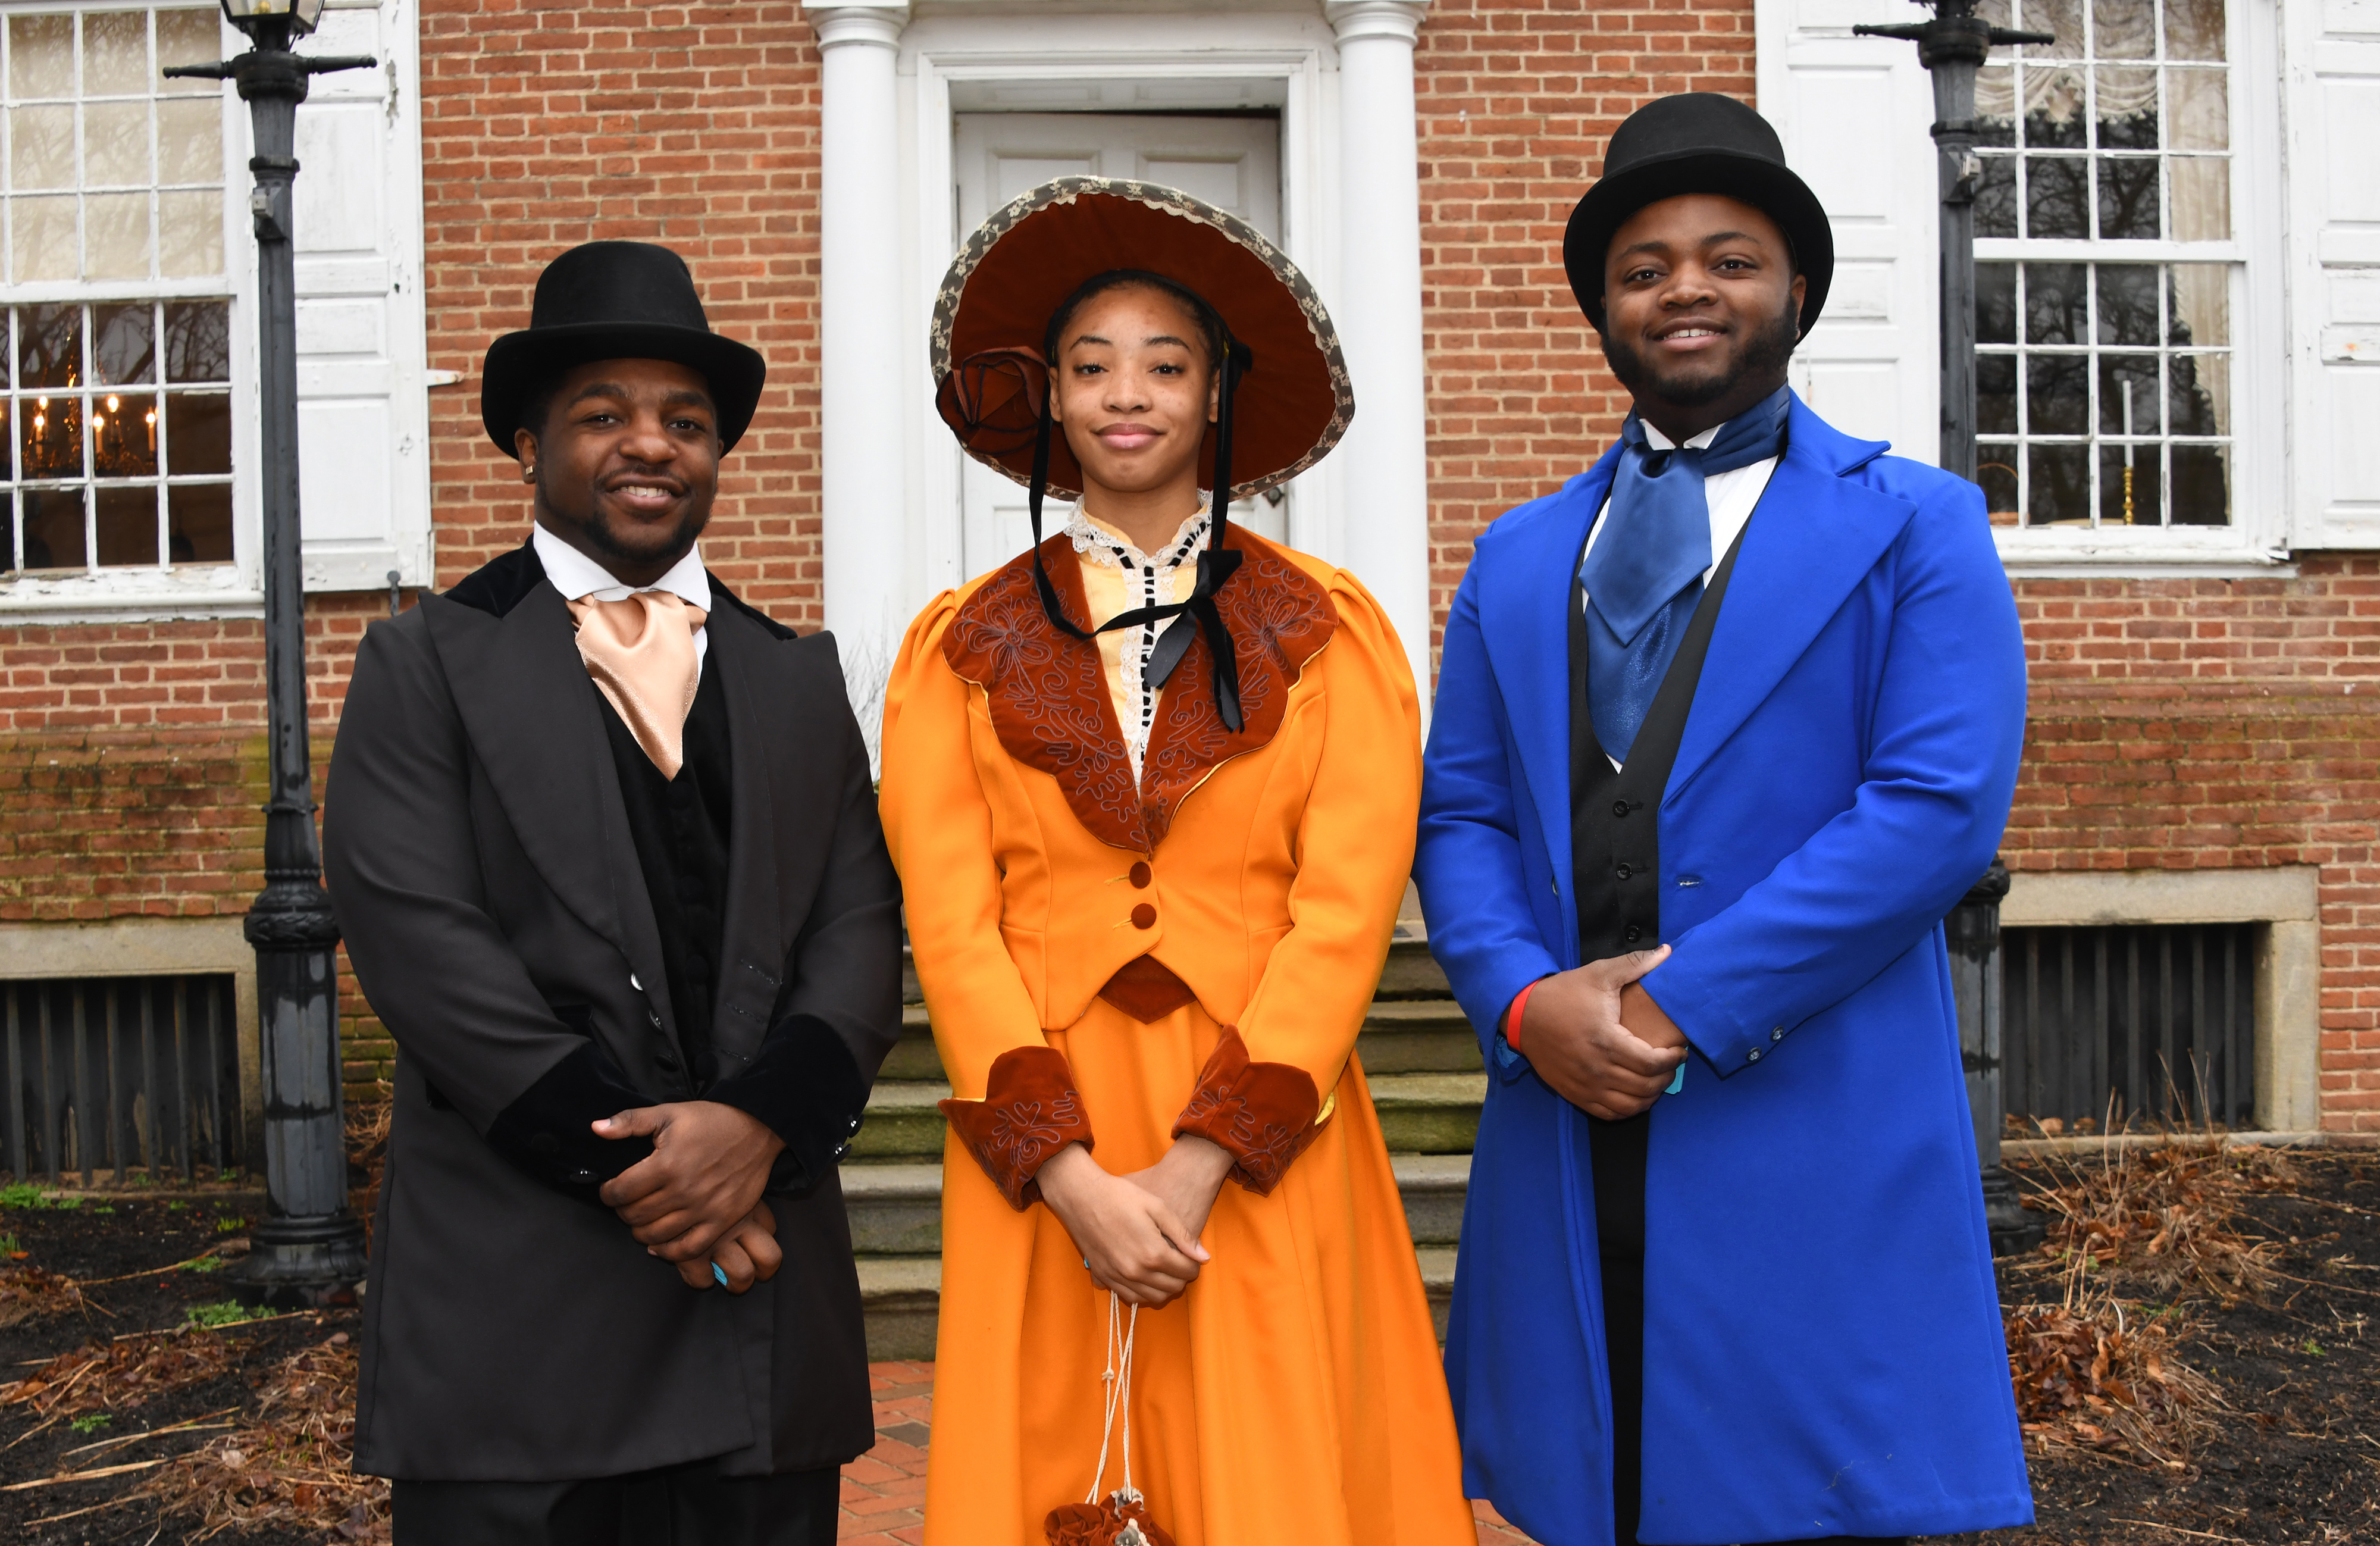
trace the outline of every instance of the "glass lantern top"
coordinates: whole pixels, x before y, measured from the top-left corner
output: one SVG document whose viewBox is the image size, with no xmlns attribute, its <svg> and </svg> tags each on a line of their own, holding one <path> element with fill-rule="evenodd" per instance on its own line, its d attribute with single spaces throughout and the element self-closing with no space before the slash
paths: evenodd
<svg viewBox="0 0 2380 1546">
<path fill-rule="evenodd" d="M 234 25 L 248 32 L 260 20 L 273 19 L 285 21 L 293 36 L 311 34 L 318 23 L 325 0 L 221 0 L 223 10 Z"/>
</svg>

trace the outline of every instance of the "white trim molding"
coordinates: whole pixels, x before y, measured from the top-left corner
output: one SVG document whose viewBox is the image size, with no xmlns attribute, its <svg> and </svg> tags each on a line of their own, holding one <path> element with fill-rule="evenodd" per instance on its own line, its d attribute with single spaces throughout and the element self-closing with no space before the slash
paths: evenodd
<svg viewBox="0 0 2380 1546">
<path fill-rule="evenodd" d="M 2254 1089 L 2256 1126 L 2267 1132 L 2307 1132 L 2320 1128 L 2320 974 L 2319 870 L 2312 865 L 2257 869 L 2058 872 L 2017 871 L 2000 914 L 2002 927 L 2082 927 L 2134 924 L 2256 923 L 2264 925 L 2255 957 Z"/>
<path fill-rule="evenodd" d="M 1427 549 L 1417 156 L 1411 57 L 1426 0 L 1347 0 L 1326 18 L 1311 0 L 1257 0 L 1224 10 L 1167 11 L 1110 0 L 1095 5 L 920 0 L 913 6 L 804 1 L 825 53 L 822 313 L 827 622 L 838 635 L 856 703 L 886 672 L 903 624 L 935 593 L 965 579 L 961 454 L 935 412 L 925 342 L 935 292 L 960 241 L 953 161 L 955 112 L 1272 111 L 1281 124 L 1281 244 L 1323 295 L 1348 345 L 1358 406 L 1350 444 L 1294 482 L 1286 504 L 1289 542 L 1354 570 L 1383 601 L 1423 683 L 1428 656 Z"/>
<path fill-rule="evenodd" d="M 1431 700 L 1427 371 L 1424 346 L 1414 51 L 1427 0 L 1331 0 L 1323 7 L 1338 42 L 1340 86 L 1339 186 L 1342 240 L 1336 321 L 1356 389 L 1357 413 L 1338 453 L 1346 512 L 1341 559 L 1380 602 L 1403 644 L 1425 706 Z"/>
<path fill-rule="evenodd" d="M 896 55 L 910 14 L 906 5 L 803 2 L 821 55 L 820 206 L 821 515 L 824 612 L 847 663 L 890 659 L 907 618 L 902 513 L 905 507 L 905 381 L 914 373 L 893 321 L 904 314 L 901 208 L 892 193 L 902 179 Z"/>
</svg>

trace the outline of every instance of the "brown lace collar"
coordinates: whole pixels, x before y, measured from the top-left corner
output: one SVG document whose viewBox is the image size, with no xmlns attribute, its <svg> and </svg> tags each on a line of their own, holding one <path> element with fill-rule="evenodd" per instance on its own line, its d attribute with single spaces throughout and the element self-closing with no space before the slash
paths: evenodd
<svg viewBox="0 0 2380 1546">
<path fill-rule="evenodd" d="M 1330 641 L 1336 615 L 1322 587 L 1270 543 L 1232 526 L 1224 542 L 1247 556 L 1216 600 L 1237 647 L 1244 729 L 1231 733 L 1216 710 L 1204 638 L 1195 640 L 1163 692 L 1137 789 L 1095 643 L 1070 638 L 1050 624 L 1036 595 L 1028 553 L 991 575 L 962 605 L 943 639 L 944 656 L 956 676 L 985 688 L 993 728 L 1009 755 L 1056 778 L 1077 820 L 1104 843 L 1145 854 L 1155 851 L 1182 801 L 1222 761 L 1267 745 L 1283 721 L 1288 697 L 1305 664 Z M 1043 560 L 1068 616 L 1087 624 L 1089 614 L 1072 542 L 1061 533 L 1042 544 Z"/>
</svg>

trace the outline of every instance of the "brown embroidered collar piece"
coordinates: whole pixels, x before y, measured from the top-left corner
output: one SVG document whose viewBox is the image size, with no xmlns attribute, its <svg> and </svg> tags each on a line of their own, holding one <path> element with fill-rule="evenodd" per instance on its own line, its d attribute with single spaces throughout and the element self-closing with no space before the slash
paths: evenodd
<svg viewBox="0 0 2380 1546">
<path fill-rule="evenodd" d="M 1011 757 L 1053 776 L 1086 830 L 1113 846 L 1148 854 L 1161 842 L 1182 801 L 1220 763 L 1267 745 L 1283 722 L 1289 695 L 1305 663 L 1327 644 L 1336 626 L 1335 612 L 1323 588 L 1272 544 L 1231 526 L 1224 544 L 1247 555 L 1216 599 L 1236 645 L 1244 729 L 1227 729 L 1217 709 L 1201 635 L 1164 690 L 1138 787 L 1094 642 L 1068 638 L 1049 622 L 1036 594 L 1029 551 L 993 574 L 963 603 L 943 639 L 944 657 L 957 676 L 985 688 L 993 730 Z M 1089 617 L 1076 554 L 1062 532 L 1042 543 L 1043 560 L 1068 617 L 1087 624 Z"/>
</svg>

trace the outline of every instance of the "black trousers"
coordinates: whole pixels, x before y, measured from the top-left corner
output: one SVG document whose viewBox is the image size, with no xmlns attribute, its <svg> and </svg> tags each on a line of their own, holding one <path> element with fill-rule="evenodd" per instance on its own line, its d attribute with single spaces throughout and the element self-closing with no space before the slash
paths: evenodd
<svg viewBox="0 0 2380 1546">
<path fill-rule="evenodd" d="M 833 1546 L 839 1516 L 839 1467 L 747 1479 L 722 1477 L 711 1459 L 623 1476 L 574 1481 L 528 1482 L 396 1480 L 392 1488 L 394 1546 Z"/>
<path fill-rule="evenodd" d="M 1604 1296 L 1604 1312 L 1614 1428 L 1612 1477 L 1617 1541 L 1622 1546 L 1636 1546 L 1642 1503 L 1645 1216 L 1645 1186 L 1650 1125 L 1650 1112 L 1616 1123 L 1587 1117 Z M 1860 1538 L 1838 1536 L 1777 1545 L 1782 1546 L 1900 1546 L 1901 1538 Z"/>
</svg>

